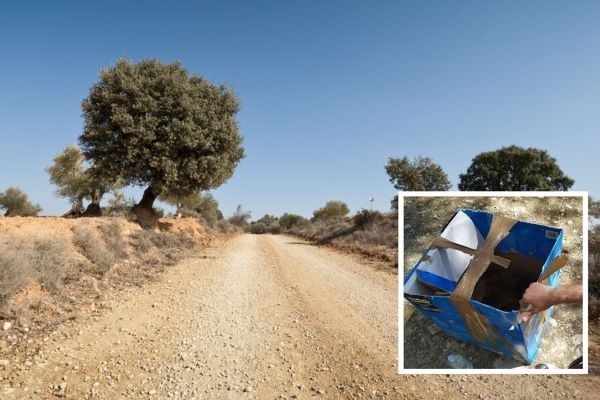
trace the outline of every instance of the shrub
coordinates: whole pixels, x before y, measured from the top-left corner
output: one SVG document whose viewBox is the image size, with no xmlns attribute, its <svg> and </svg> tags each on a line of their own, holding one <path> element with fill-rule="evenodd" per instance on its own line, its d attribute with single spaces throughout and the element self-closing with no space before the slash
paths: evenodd
<svg viewBox="0 0 600 400">
<path fill-rule="evenodd" d="M 75 245 L 80 249 L 81 253 L 95 265 L 98 273 L 102 274 L 108 271 L 111 265 L 116 261 L 116 257 L 107 248 L 104 242 L 96 233 L 93 228 L 85 225 L 78 225 L 73 228 Z"/>
<path fill-rule="evenodd" d="M 1 246 L 0 255 L 0 303 L 3 304 L 7 299 L 25 286 L 31 278 L 32 270 L 27 258 L 21 250 L 22 242 L 21 238 L 11 236 L 3 241 L 0 245 Z"/>
<path fill-rule="evenodd" d="M 10 187 L 5 191 L 0 193 L 0 209 L 5 209 L 5 216 L 37 216 L 42 209 L 38 204 L 33 204 L 29 201 L 28 196 L 17 187 Z"/>
<path fill-rule="evenodd" d="M 267 225 L 261 222 L 255 222 L 248 226 L 248 232 L 255 234 L 262 234 L 267 233 Z"/>
<path fill-rule="evenodd" d="M 0 239 L 0 304 L 4 303 L 7 299 L 32 282 L 40 282 L 45 288 L 55 290 L 62 285 L 65 275 L 65 268 L 68 261 L 68 243 L 63 239 L 48 237 L 25 238 L 15 235 L 9 235 Z"/>
<path fill-rule="evenodd" d="M 258 234 L 268 233 L 277 234 L 281 233 L 281 229 L 278 218 L 272 215 L 267 214 L 257 221 L 253 222 L 248 226 L 246 230 L 251 233 Z"/>
<path fill-rule="evenodd" d="M 383 219 L 383 214 L 378 211 L 372 211 L 363 209 L 357 213 L 352 218 L 354 225 L 357 229 L 361 229 L 367 226 L 375 223 Z"/>
<path fill-rule="evenodd" d="M 248 225 L 248 222 L 251 217 L 251 212 L 243 210 L 241 205 L 238 205 L 236 209 L 236 210 L 232 216 L 228 218 L 228 220 L 231 224 L 241 228 L 243 228 Z"/>
<path fill-rule="evenodd" d="M 228 220 L 222 219 L 217 222 L 216 228 L 221 232 L 224 233 L 231 233 L 235 230 L 235 226 L 231 224 Z"/>
<path fill-rule="evenodd" d="M 155 233 L 153 231 L 145 230 L 141 230 L 135 232 L 130 235 L 130 241 L 132 246 L 136 251 L 140 252 L 145 253 L 149 251 L 154 247 L 154 244 L 150 237 Z"/>
<path fill-rule="evenodd" d="M 305 225 L 309 223 L 307 219 L 299 215 L 287 213 L 284 213 L 279 219 L 279 223 L 280 227 L 284 230 L 290 230 L 293 226 Z"/>
<path fill-rule="evenodd" d="M 314 211 L 312 221 L 333 219 L 338 218 L 343 218 L 349 213 L 349 209 L 345 202 L 339 201 L 328 201 L 325 206 Z"/>
<path fill-rule="evenodd" d="M 32 247 L 31 256 L 29 261 L 37 273 L 37 280 L 47 288 L 52 289 L 59 289 L 64 281 L 65 277 L 65 268 L 69 258 L 68 253 L 68 244 L 64 239 L 45 237 L 38 237 L 32 241 Z"/>
<path fill-rule="evenodd" d="M 106 246 L 107 250 L 112 253 L 112 254 L 115 259 L 119 259 L 123 258 L 126 254 L 126 244 L 123 238 L 121 228 L 119 221 L 115 219 L 111 219 L 109 222 L 104 224 L 100 226 Z"/>
</svg>

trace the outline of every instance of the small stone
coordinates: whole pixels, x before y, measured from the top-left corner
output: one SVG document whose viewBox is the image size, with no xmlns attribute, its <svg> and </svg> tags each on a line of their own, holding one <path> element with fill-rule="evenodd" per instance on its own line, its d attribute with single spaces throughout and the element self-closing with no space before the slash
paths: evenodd
<svg viewBox="0 0 600 400">
<path fill-rule="evenodd" d="M 9 364 L 9 360 L 3 359 L 1 360 L 0 361 L 0 366 L 4 366 L 3 367 L 8 365 Z"/>
<path fill-rule="evenodd" d="M 4 322 L 3 326 L 3 330 L 6 331 L 10 329 L 12 327 L 12 323 L 7 321 L 5 322 Z"/>
<path fill-rule="evenodd" d="M 243 392 L 250 393 L 248 392 L 252 392 L 253 388 L 251 385 L 248 386 L 243 389 Z"/>
<path fill-rule="evenodd" d="M 158 392 L 154 389 L 152 389 L 148 391 L 148 394 L 150 395 L 154 395 Z"/>
</svg>

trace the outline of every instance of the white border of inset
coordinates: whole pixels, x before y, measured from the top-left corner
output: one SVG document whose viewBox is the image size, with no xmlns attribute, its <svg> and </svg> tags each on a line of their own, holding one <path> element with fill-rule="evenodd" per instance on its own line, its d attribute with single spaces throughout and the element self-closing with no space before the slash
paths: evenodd
<svg viewBox="0 0 600 400">
<path fill-rule="evenodd" d="M 398 374 L 517 374 L 521 375 L 536 374 L 588 374 L 588 228 L 588 191 L 548 191 L 530 192 L 477 191 L 473 192 L 459 191 L 431 191 L 427 192 L 409 191 L 398 191 L 398 198 L 398 325 Z M 404 197 L 581 197 L 583 201 L 583 239 L 582 243 L 583 255 L 582 265 L 583 271 L 583 291 L 584 295 L 583 302 L 583 369 L 467 369 L 404 369 L 404 277 Z"/>
</svg>

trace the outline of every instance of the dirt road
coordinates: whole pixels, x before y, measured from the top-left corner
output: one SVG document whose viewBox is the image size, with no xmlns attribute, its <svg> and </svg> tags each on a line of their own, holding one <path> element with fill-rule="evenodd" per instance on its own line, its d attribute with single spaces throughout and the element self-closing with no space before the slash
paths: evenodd
<svg viewBox="0 0 600 400">
<path fill-rule="evenodd" d="M 309 245 L 292 237 L 241 235 L 173 268 L 157 283 L 148 286 L 116 305 L 102 316 L 61 328 L 40 344 L 36 356 L 28 359 L 12 357 L 4 368 L 0 398 L 6 399 L 67 397 L 74 398 L 244 399 L 337 398 L 537 398 L 593 398 L 599 379 L 584 377 L 423 376 L 400 376 L 396 374 L 397 276 L 385 270 L 379 270 L 354 258 Z"/>
</svg>

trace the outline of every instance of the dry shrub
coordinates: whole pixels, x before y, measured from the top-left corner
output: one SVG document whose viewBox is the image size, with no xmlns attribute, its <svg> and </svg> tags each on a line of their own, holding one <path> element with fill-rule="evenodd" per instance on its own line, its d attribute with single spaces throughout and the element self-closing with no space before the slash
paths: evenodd
<svg viewBox="0 0 600 400">
<path fill-rule="evenodd" d="M 130 235 L 130 242 L 133 248 L 138 252 L 145 253 L 149 251 L 154 248 L 154 244 L 150 237 L 155 233 L 153 231 L 143 230 L 135 232 Z"/>
<path fill-rule="evenodd" d="M 97 273 L 104 274 L 116 260 L 116 258 L 112 252 L 108 250 L 106 245 L 103 241 L 90 226 L 82 225 L 78 225 L 73 228 L 74 236 L 74 242 L 82 254 L 87 258 L 95 265 Z"/>
<path fill-rule="evenodd" d="M 346 244 L 358 245 L 381 246 L 393 249 L 397 248 L 398 243 L 397 216 L 394 214 L 390 214 L 376 220 L 369 224 L 363 225 L 362 229 L 358 229 L 346 236 L 341 237 L 337 240 Z"/>
<path fill-rule="evenodd" d="M 231 233 L 235 231 L 235 226 L 234 226 L 225 219 L 222 219 L 217 222 L 216 227 L 219 232 L 229 234 L 227 233 Z"/>
<path fill-rule="evenodd" d="M 47 288 L 56 289 L 60 288 L 65 278 L 66 267 L 69 257 L 69 251 L 68 244 L 64 239 L 45 237 L 35 238 L 32 244 L 32 248 L 30 261 L 37 273 L 37 280 Z"/>
<path fill-rule="evenodd" d="M 41 237 L 27 238 L 16 235 L 9 235 L 0 239 L 0 303 L 4 303 L 7 299 L 32 282 L 40 282 L 46 289 L 55 290 L 61 287 L 65 277 L 65 268 L 69 259 L 67 242 L 63 239 L 51 237 Z"/>
<path fill-rule="evenodd" d="M 107 250 L 111 252 L 116 259 L 120 259 L 126 256 L 126 244 L 123 238 L 120 222 L 116 219 L 111 219 L 109 222 L 100 226 L 106 246 Z"/>
<path fill-rule="evenodd" d="M 186 232 L 159 232 L 148 230 L 142 230 L 132 234 L 131 237 L 132 246 L 139 252 L 146 252 L 150 250 L 154 247 L 162 251 L 171 250 L 178 250 L 193 249 L 197 244 L 190 234 Z"/>
</svg>

